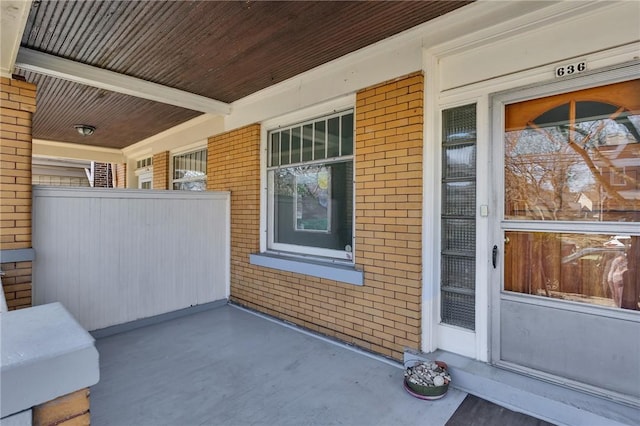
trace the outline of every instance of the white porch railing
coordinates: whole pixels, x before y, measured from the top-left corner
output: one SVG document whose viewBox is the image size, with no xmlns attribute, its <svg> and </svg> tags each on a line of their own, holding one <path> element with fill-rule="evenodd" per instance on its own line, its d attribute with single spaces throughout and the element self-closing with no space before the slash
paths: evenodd
<svg viewBox="0 0 640 426">
<path fill-rule="evenodd" d="M 87 330 L 94 330 L 217 300 L 228 298 L 230 273 L 230 194 L 226 192 L 156 191 L 35 187 L 33 191 L 33 245 L 36 254 L 33 264 L 33 291 L 34 305 L 60 301 Z"/>
</svg>

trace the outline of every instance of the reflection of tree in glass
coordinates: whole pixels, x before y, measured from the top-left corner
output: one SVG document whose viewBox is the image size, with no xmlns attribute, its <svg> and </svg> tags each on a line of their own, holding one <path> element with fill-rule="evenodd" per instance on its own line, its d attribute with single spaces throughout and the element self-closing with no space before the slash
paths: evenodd
<svg viewBox="0 0 640 426">
<path fill-rule="evenodd" d="M 509 210 L 518 216 L 535 217 L 542 220 L 560 220 L 567 207 L 565 204 L 570 192 L 571 181 L 575 179 L 576 167 L 579 163 L 579 159 L 574 155 L 560 155 L 563 146 L 557 140 L 562 137 L 560 129 L 554 127 L 547 129 L 527 129 L 506 134 L 505 172 L 506 198 L 510 202 Z"/>
<path fill-rule="evenodd" d="M 297 229 L 329 231 L 329 215 L 328 211 L 329 199 L 329 173 L 326 167 L 319 166 L 307 169 L 305 173 L 296 176 L 297 193 L 296 206 Z"/>
<path fill-rule="evenodd" d="M 293 206 L 295 210 L 296 225 L 297 229 L 328 231 L 330 220 L 329 216 L 330 198 L 330 167 L 321 165 L 299 166 L 276 170 L 275 181 L 275 192 L 280 196 L 295 198 Z"/>
<path fill-rule="evenodd" d="M 275 175 L 275 193 L 282 196 L 288 196 L 293 197 L 294 192 L 295 172 L 294 168 L 288 168 L 286 169 L 280 169 L 276 170 Z"/>
<path fill-rule="evenodd" d="M 578 122 L 573 125 L 564 123 L 542 128 L 530 121 L 525 129 L 505 133 L 505 174 L 506 196 L 509 203 L 506 213 L 516 216 L 546 220 L 562 220 L 593 217 L 602 217 L 589 206 L 597 205 L 602 211 L 604 203 L 611 200 L 617 210 L 636 211 L 638 201 L 611 184 L 612 179 L 616 178 L 632 189 L 638 187 L 637 177 L 618 165 L 624 158 L 637 158 L 637 150 L 630 146 L 635 140 L 635 116 L 624 117 L 621 123 L 613 116 L 607 119 Z"/>
</svg>

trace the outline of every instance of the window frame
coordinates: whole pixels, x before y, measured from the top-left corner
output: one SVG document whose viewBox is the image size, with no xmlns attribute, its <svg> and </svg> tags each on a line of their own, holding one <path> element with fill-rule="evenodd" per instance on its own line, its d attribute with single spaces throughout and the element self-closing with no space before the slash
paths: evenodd
<svg viewBox="0 0 640 426">
<path fill-rule="evenodd" d="M 208 177 L 207 173 L 208 153 L 208 147 L 205 145 L 199 145 L 197 146 L 188 148 L 188 149 L 175 152 L 172 152 L 170 158 L 170 190 L 188 190 L 186 189 L 174 189 L 174 185 L 177 183 L 186 183 L 204 181 L 204 187 L 203 191 L 206 190 Z M 195 153 L 201 151 L 205 151 L 204 175 L 190 178 L 180 178 L 176 179 L 174 178 L 175 168 L 175 158 Z M 190 190 L 194 192 L 199 190 Z"/>
<path fill-rule="evenodd" d="M 355 95 L 349 95 L 334 101 L 297 111 L 262 123 L 261 134 L 261 171 L 263 194 L 261 198 L 261 229 L 260 252 L 265 255 L 272 256 L 282 259 L 316 262 L 343 267 L 353 268 L 355 264 L 355 206 L 356 202 L 355 173 L 355 119 L 356 115 L 355 106 Z M 353 131 L 353 154 L 341 157 L 333 157 L 316 161 L 297 163 L 296 164 L 329 164 L 343 162 L 351 162 L 354 172 L 351 183 L 353 192 L 352 201 L 352 235 L 351 252 L 274 242 L 275 219 L 274 214 L 274 175 L 270 170 L 292 167 L 294 163 L 281 166 L 269 167 L 270 153 L 270 135 L 273 131 L 284 130 L 323 119 L 327 120 L 331 117 L 344 115 L 346 113 L 353 113 L 354 120 Z M 362 277 L 351 283 L 362 285 Z M 326 271 L 320 273 L 324 278 Z"/>
<path fill-rule="evenodd" d="M 136 160 L 136 169 L 134 173 L 137 178 L 137 185 L 136 185 L 138 189 L 147 189 L 142 187 L 144 183 L 149 183 L 149 189 L 153 189 L 153 165 L 152 156 L 147 156 L 147 157 Z"/>
<path fill-rule="evenodd" d="M 149 189 L 153 189 L 153 172 L 154 171 L 150 170 L 149 171 L 145 170 L 144 172 L 137 175 L 138 179 L 138 189 Z M 149 184 L 147 188 L 144 187 L 144 184 Z"/>
</svg>

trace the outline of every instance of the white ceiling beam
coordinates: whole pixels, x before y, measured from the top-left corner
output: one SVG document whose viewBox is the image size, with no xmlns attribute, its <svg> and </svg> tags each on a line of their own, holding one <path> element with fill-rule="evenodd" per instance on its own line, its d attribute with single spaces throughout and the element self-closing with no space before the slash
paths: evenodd
<svg viewBox="0 0 640 426">
<path fill-rule="evenodd" d="M 120 149 L 102 147 L 65 142 L 37 139 L 34 138 L 32 142 L 32 157 L 42 157 L 62 159 L 72 159 L 94 161 L 102 162 L 119 163 L 125 162 L 125 157 Z"/>
<path fill-rule="evenodd" d="M 51 55 L 26 48 L 20 48 L 17 57 L 15 67 L 21 69 L 111 91 L 206 113 L 228 115 L 231 111 L 231 106 L 223 102 L 177 89 L 118 73 Z"/>
<path fill-rule="evenodd" d="M 13 72 L 15 61 L 26 24 L 31 6 L 32 0 L 0 0 L 0 76 L 10 78 Z"/>
</svg>

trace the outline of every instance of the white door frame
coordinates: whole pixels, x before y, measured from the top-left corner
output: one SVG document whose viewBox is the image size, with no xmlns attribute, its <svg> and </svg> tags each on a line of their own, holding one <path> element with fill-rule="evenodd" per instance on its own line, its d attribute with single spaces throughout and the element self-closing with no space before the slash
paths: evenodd
<svg viewBox="0 0 640 426">
<path fill-rule="evenodd" d="M 424 113 L 424 132 L 423 253 L 422 336 L 421 351 L 429 353 L 439 348 L 482 361 L 489 361 L 495 344 L 491 324 L 495 319 L 492 307 L 496 300 L 495 291 L 499 292 L 492 283 L 501 283 L 502 276 L 500 256 L 502 252 L 500 230 L 495 228 L 495 215 L 502 212 L 496 192 L 491 190 L 492 186 L 498 184 L 494 175 L 499 170 L 494 164 L 502 164 L 502 159 L 495 163 L 495 153 L 490 140 L 495 137 L 492 129 L 501 128 L 500 123 L 496 124 L 493 113 L 497 96 L 518 93 L 523 99 L 527 96 L 534 97 L 560 90 L 554 85 L 575 84 L 575 77 L 551 81 L 556 64 L 552 63 L 445 91 L 441 89 L 441 59 L 451 51 L 455 51 L 455 46 L 431 49 L 423 51 L 423 70 L 425 74 Z M 477 118 L 478 169 L 476 202 L 478 210 L 477 216 L 476 301 L 476 332 L 440 324 L 440 285 L 439 244 L 440 240 L 441 110 L 447 108 L 476 102 Z M 578 78 L 583 79 L 588 78 L 583 87 L 594 84 L 603 71 L 624 68 L 636 54 L 638 43 L 598 52 L 585 56 L 596 71 L 582 73 Z M 493 270 L 490 253 L 494 244 L 499 246 L 498 267 Z M 488 217 L 481 216 L 479 210 L 484 205 L 488 206 Z M 486 163 L 489 169 L 482 169 Z"/>
</svg>

